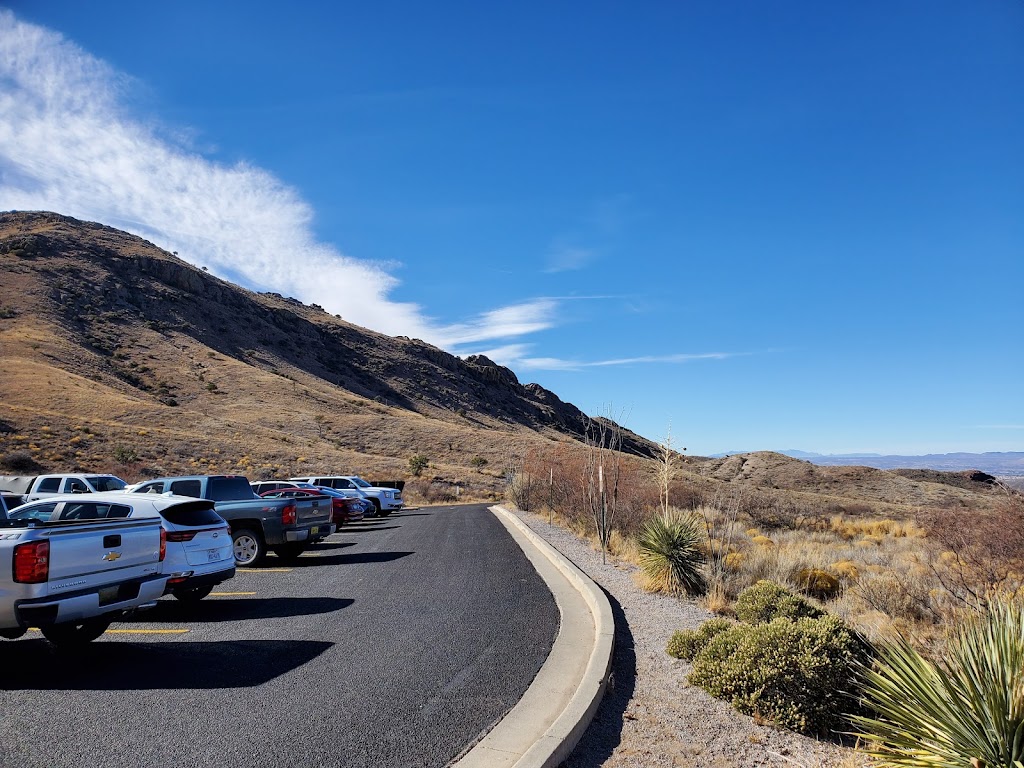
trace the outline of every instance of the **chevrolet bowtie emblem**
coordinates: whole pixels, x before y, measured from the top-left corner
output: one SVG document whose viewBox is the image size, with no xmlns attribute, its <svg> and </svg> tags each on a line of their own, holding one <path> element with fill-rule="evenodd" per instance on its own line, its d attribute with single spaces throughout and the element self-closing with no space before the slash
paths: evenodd
<svg viewBox="0 0 1024 768">
<path fill-rule="evenodd" d="M 102 557 L 103 560 L 108 561 L 113 561 L 121 557 L 121 553 L 114 551 L 110 551 Z"/>
</svg>

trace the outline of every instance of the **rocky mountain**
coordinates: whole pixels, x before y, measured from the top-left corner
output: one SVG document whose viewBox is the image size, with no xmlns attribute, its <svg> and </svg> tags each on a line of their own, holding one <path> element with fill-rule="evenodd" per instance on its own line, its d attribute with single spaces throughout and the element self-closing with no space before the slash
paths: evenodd
<svg viewBox="0 0 1024 768">
<path fill-rule="evenodd" d="M 71 465 L 98 469 L 116 455 L 161 469 L 225 468 L 227 455 L 246 457 L 240 468 L 254 475 L 295 469 L 399 472 L 413 454 L 423 454 L 450 473 L 478 456 L 499 468 L 504 455 L 533 443 L 582 439 L 590 421 L 583 412 L 537 384 L 521 384 L 513 372 L 480 355 L 462 359 L 417 339 L 386 336 L 351 324 L 315 306 L 273 293 L 257 294 L 217 278 L 142 239 L 119 230 L 50 213 L 0 213 L 0 332 L 5 370 L 0 385 L 0 451 L 27 450 L 41 466 Z M 652 443 L 626 430 L 623 443 L 626 451 L 649 456 Z"/>
</svg>

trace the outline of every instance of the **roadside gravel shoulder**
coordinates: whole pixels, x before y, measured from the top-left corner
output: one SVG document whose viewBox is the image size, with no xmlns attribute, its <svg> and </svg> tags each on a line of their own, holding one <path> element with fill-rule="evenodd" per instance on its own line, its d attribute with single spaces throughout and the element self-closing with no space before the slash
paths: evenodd
<svg viewBox="0 0 1024 768">
<path fill-rule="evenodd" d="M 635 566 L 610 557 L 606 565 L 587 541 L 537 515 L 516 510 L 515 515 L 570 560 L 608 593 L 617 627 L 611 683 L 590 727 L 564 765 L 568 768 L 657 768 L 663 766 L 704 766 L 712 768 L 731 766 L 803 766 L 807 768 L 844 768 L 861 764 L 851 750 L 759 724 L 685 681 L 692 665 L 668 656 L 664 649 L 673 631 L 697 627 L 713 615 L 694 602 L 645 593 L 634 581 Z"/>
</svg>

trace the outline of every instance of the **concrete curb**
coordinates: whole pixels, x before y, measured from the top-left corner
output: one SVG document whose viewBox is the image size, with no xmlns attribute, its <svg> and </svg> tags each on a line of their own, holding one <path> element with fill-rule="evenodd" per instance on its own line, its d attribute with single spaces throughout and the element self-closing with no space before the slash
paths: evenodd
<svg viewBox="0 0 1024 768">
<path fill-rule="evenodd" d="M 486 736 L 453 764 L 451 768 L 555 768 L 567 758 L 591 722 L 606 688 L 612 659 L 614 636 L 614 621 L 608 599 L 591 579 L 508 510 L 498 506 L 489 508 L 503 523 L 534 565 L 553 593 L 561 613 L 559 633 L 551 652 L 537 676 L 520 701 Z"/>
</svg>

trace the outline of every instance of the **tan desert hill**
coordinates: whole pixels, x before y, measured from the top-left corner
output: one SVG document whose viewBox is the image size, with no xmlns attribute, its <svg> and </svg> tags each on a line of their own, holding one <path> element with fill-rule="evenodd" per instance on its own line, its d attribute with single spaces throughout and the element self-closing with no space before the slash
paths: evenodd
<svg viewBox="0 0 1024 768">
<path fill-rule="evenodd" d="M 417 454 L 429 458 L 420 492 L 445 497 L 459 489 L 478 496 L 502 491 L 502 469 L 511 458 L 563 444 L 579 445 L 588 417 L 537 384 L 522 385 L 511 371 L 479 356 L 463 360 L 419 340 L 376 334 L 312 306 L 275 294 L 258 294 L 220 280 L 137 237 L 112 228 L 51 213 L 0 213 L 0 354 L 0 459 L 30 460 L 32 469 L 114 471 L 130 479 L 166 473 L 235 472 L 257 477 L 348 471 L 383 478 L 409 478 L 409 459 Z M 961 508 L 987 504 L 995 492 L 985 483 L 909 476 L 857 467 L 818 467 L 776 454 L 751 454 L 718 460 L 688 459 L 682 483 L 706 496 L 739 486 L 772 498 L 825 508 L 867 502 L 907 509 L 921 505 Z M 657 453 L 656 445 L 626 430 L 625 450 L 642 457 Z"/>
<path fill-rule="evenodd" d="M 0 265 L 3 277 L 0 324 L 4 371 L 0 392 L 2 450 L 28 449 L 41 467 L 99 469 L 127 463 L 139 472 L 236 471 L 258 476 L 327 471 L 404 477 L 412 455 L 425 455 L 441 479 L 492 488 L 509 453 L 524 453 L 530 446 L 577 439 L 587 427 L 585 414 L 536 384 L 521 385 L 511 371 L 479 356 L 463 360 L 418 340 L 385 336 L 353 325 L 316 307 L 274 294 L 256 294 L 216 278 L 141 239 L 109 227 L 48 213 L 0 213 Z M 651 443 L 629 432 L 626 449 L 642 455 L 651 451 Z M 468 471 L 477 456 L 487 462 L 480 471 Z"/>
<path fill-rule="evenodd" d="M 765 493 L 800 498 L 829 499 L 837 508 L 844 507 L 843 501 L 860 502 L 880 510 L 888 508 L 893 513 L 924 508 L 958 510 L 987 508 L 1001 499 L 1007 491 L 993 477 L 981 472 L 943 472 L 928 470 L 883 470 L 859 466 L 822 466 L 774 452 L 754 452 L 713 459 L 697 459 L 690 467 L 704 478 Z"/>
</svg>

